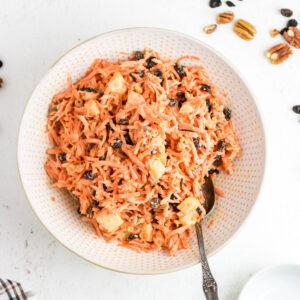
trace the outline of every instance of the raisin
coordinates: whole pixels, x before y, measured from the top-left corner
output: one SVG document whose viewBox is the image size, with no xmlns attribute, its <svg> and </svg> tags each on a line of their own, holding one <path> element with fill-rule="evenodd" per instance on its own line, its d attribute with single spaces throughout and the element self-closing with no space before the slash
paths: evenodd
<svg viewBox="0 0 300 300">
<path fill-rule="evenodd" d="M 206 100 L 206 105 L 209 113 L 210 112 L 212 111 L 212 106 L 210 102 L 210 100 Z"/>
<path fill-rule="evenodd" d="M 135 55 L 135 59 L 138 60 L 145 58 L 144 57 L 144 53 L 141 51 L 137 51 L 133 54 Z"/>
<path fill-rule="evenodd" d="M 223 139 L 219 140 L 219 141 L 217 145 L 218 152 L 219 151 L 221 151 L 225 149 L 226 145 L 226 141 Z"/>
<path fill-rule="evenodd" d="M 95 189 L 92 193 L 93 196 L 96 196 L 96 192 Z"/>
<path fill-rule="evenodd" d="M 170 197 L 171 200 L 173 200 L 177 199 L 176 195 L 172 193 Z"/>
<path fill-rule="evenodd" d="M 153 155 L 157 154 L 158 150 L 157 152 L 157 149 L 155 149 L 151 151 L 151 155 Z"/>
<path fill-rule="evenodd" d="M 81 213 L 80 207 L 78 207 L 77 212 L 80 216 L 84 216 L 85 215 Z"/>
<path fill-rule="evenodd" d="M 157 69 L 152 72 L 153 74 L 154 75 L 158 77 L 162 77 L 163 75 L 162 71 L 158 69 Z"/>
<path fill-rule="evenodd" d="M 201 209 L 198 207 L 196 209 L 197 214 L 200 216 L 202 213 Z"/>
<path fill-rule="evenodd" d="M 79 91 L 83 91 L 97 93 L 97 90 L 93 88 L 89 87 L 83 87 L 79 89 L 81 90 Z"/>
<path fill-rule="evenodd" d="M 91 219 L 92 217 L 93 219 L 94 213 L 94 212 L 92 208 L 93 207 L 89 207 L 87 211 L 87 217 Z"/>
<path fill-rule="evenodd" d="M 3 65 L 3 63 L 0 59 L 0 69 Z"/>
<path fill-rule="evenodd" d="M 103 190 L 106 191 L 107 189 L 107 187 L 104 183 L 103 185 Z"/>
<path fill-rule="evenodd" d="M 293 15 L 293 11 L 289 9 L 281 9 L 280 11 L 282 15 L 283 16 L 287 17 L 291 17 Z"/>
<path fill-rule="evenodd" d="M 134 74 L 138 75 L 141 79 L 142 78 L 145 76 L 145 71 L 143 70 L 139 71 L 135 71 Z"/>
<path fill-rule="evenodd" d="M 164 82 L 164 78 L 161 78 L 161 83 L 160 84 L 163 88 Z"/>
<path fill-rule="evenodd" d="M 105 93 L 101 90 L 99 93 L 99 97 L 102 97 L 104 94 Z"/>
<path fill-rule="evenodd" d="M 230 7 L 235 7 L 235 4 L 234 3 L 230 1 L 226 1 L 227 6 Z"/>
<path fill-rule="evenodd" d="M 287 27 L 297 27 L 298 23 L 295 19 L 290 19 L 287 23 Z"/>
<path fill-rule="evenodd" d="M 112 148 L 115 149 L 121 148 L 122 144 L 122 140 L 117 138 L 115 139 L 114 139 L 112 144 Z"/>
<path fill-rule="evenodd" d="M 283 35 L 284 33 L 284 32 L 288 31 L 288 28 L 287 27 L 283 27 L 285 28 L 281 29 L 280 34 Z"/>
<path fill-rule="evenodd" d="M 58 157 L 59 161 L 62 161 L 60 162 L 66 161 L 66 153 L 61 153 L 63 154 L 59 154 Z"/>
<path fill-rule="evenodd" d="M 94 207 L 98 207 L 99 205 L 99 201 L 95 200 L 92 200 L 92 203 Z"/>
<path fill-rule="evenodd" d="M 231 110 L 229 108 L 225 108 L 223 109 L 223 113 L 224 115 L 226 120 L 229 121 L 231 118 Z"/>
<path fill-rule="evenodd" d="M 177 73 L 180 77 L 182 79 L 185 75 L 186 77 L 186 74 L 184 70 L 184 66 L 178 65 L 177 62 L 174 66 L 174 68 Z"/>
<path fill-rule="evenodd" d="M 106 153 L 98 159 L 101 161 L 106 160 L 107 154 Z"/>
<path fill-rule="evenodd" d="M 177 101 L 175 99 L 171 98 L 169 100 L 169 104 L 172 108 L 173 107 L 177 105 Z"/>
<path fill-rule="evenodd" d="M 112 133 L 114 131 L 111 126 L 109 122 L 106 124 L 107 133 L 108 131 L 108 134 L 111 129 Z"/>
<path fill-rule="evenodd" d="M 292 109 L 295 113 L 300 114 L 300 105 L 296 105 L 295 106 L 294 105 Z"/>
<path fill-rule="evenodd" d="M 159 200 L 158 197 L 155 197 L 151 199 L 150 203 L 150 207 L 153 209 L 158 208 L 159 204 Z"/>
<path fill-rule="evenodd" d="M 222 163 L 222 156 L 221 155 L 217 155 L 215 158 L 215 160 L 213 164 L 214 166 L 219 167 Z"/>
<path fill-rule="evenodd" d="M 215 8 L 221 6 L 222 3 L 221 0 L 211 0 L 209 1 L 209 5 L 211 8 Z"/>
<path fill-rule="evenodd" d="M 133 145 L 134 145 L 134 144 L 129 134 L 129 133 L 128 129 L 126 133 L 124 136 L 126 143 L 126 144 Z"/>
<path fill-rule="evenodd" d="M 215 169 L 211 169 L 210 171 L 209 169 L 209 173 L 208 171 L 209 175 L 215 174 L 213 173 L 218 174 L 220 173 L 219 170 Z"/>
<path fill-rule="evenodd" d="M 207 92 L 211 92 L 211 87 L 205 84 L 204 83 L 201 87 L 201 91 Z"/>
<path fill-rule="evenodd" d="M 94 180 L 96 176 L 96 175 L 92 173 L 92 170 L 89 170 L 85 172 L 83 176 L 85 179 L 90 180 Z"/>
<path fill-rule="evenodd" d="M 183 99 L 181 98 L 185 99 L 185 93 L 183 92 L 178 92 L 177 95 L 177 97 Z"/>
<path fill-rule="evenodd" d="M 128 238 L 129 241 L 140 238 L 140 235 L 138 234 L 130 234 Z"/>
<path fill-rule="evenodd" d="M 170 141 L 167 139 L 165 139 L 165 146 L 166 148 L 170 147 Z"/>
<path fill-rule="evenodd" d="M 146 67 L 149 69 L 155 66 L 156 65 L 158 64 L 152 60 L 156 58 L 153 56 L 152 56 L 150 57 L 146 60 Z"/>
<path fill-rule="evenodd" d="M 178 203 L 169 203 L 169 207 L 173 209 L 173 211 L 178 212 L 179 212 L 179 209 L 176 207 L 180 204 Z"/>
<path fill-rule="evenodd" d="M 119 122 L 120 125 L 128 125 L 129 123 L 130 122 L 126 119 L 120 119 Z"/>
<path fill-rule="evenodd" d="M 196 148 L 201 148 L 200 141 L 200 139 L 198 138 L 193 138 L 193 142 Z"/>
</svg>

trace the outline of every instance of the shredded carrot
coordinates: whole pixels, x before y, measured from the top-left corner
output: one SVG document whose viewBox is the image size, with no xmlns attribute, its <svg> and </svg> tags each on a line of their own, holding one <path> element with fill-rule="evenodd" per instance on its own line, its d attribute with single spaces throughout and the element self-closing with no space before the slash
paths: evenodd
<svg viewBox="0 0 300 300">
<path fill-rule="evenodd" d="M 215 189 L 215 193 L 221 197 L 224 197 L 225 195 L 223 191 L 216 187 L 213 189 Z"/>
<path fill-rule="evenodd" d="M 55 198 L 53 197 L 51 197 L 51 199 L 54 203 L 55 202 Z"/>
<path fill-rule="evenodd" d="M 231 111 L 225 106 L 223 95 L 214 87 L 205 71 L 199 64 L 200 58 L 192 56 L 179 57 L 175 62 L 164 60 L 154 51 L 145 48 L 144 52 L 135 53 L 117 62 L 111 62 L 105 59 L 96 59 L 82 79 L 75 83 L 68 76 L 68 88 L 63 92 L 53 97 L 48 113 L 48 130 L 49 140 L 52 146 L 47 152 L 48 157 L 45 168 L 55 187 L 66 189 L 79 204 L 78 212 L 84 222 L 91 223 L 99 236 L 108 242 L 119 241 L 119 245 L 137 252 L 154 250 L 167 249 L 172 256 L 179 250 L 189 248 L 188 240 L 191 236 L 193 225 L 205 216 L 204 200 L 201 189 L 205 176 L 216 176 L 221 170 L 232 174 L 232 161 L 242 155 L 231 117 Z M 188 66 L 182 65 L 187 59 L 196 63 Z M 216 188 L 216 194 L 224 196 L 223 192 Z"/>
<path fill-rule="evenodd" d="M 211 229 L 215 223 L 215 220 L 211 220 L 208 226 L 208 229 Z"/>
</svg>

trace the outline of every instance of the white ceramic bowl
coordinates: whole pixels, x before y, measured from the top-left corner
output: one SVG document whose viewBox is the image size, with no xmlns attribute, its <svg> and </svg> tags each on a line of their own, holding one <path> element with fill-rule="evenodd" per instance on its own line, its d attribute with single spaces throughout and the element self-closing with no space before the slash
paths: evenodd
<svg viewBox="0 0 300 300">
<path fill-rule="evenodd" d="M 300 266 L 287 264 L 288 265 L 280 265 L 270 266 L 258 272 L 251 277 L 244 287 L 238 299 L 239 300 L 300 300 Z"/>
<path fill-rule="evenodd" d="M 100 266 L 114 270 L 131 273 L 148 274 L 167 272 L 177 270 L 191 266 L 199 262 L 199 252 L 195 237 L 190 240 L 191 249 L 180 251 L 176 257 L 171 257 L 164 251 L 159 252 L 154 251 L 149 254 L 139 254 L 121 247 L 117 247 L 115 243 L 107 244 L 101 239 L 95 239 L 95 234 L 90 225 L 81 222 L 76 211 L 78 204 L 73 201 L 66 193 L 51 186 L 50 181 L 44 170 L 44 165 L 46 158 L 45 150 L 49 147 L 46 129 L 46 119 L 48 106 L 52 97 L 67 88 L 67 75 L 71 74 L 73 81 L 79 80 L 96 57 L 104 57 L 115 60 L 125 57 L 119 51 L 131 52 L 137 49 L 150 48 L 159 52 L 163 58 L 175 59 L 184 55 L 193 55 L 201 57 L 201 63 L 210 75 L 212 80 L 219 89 L 228 94 L 228 104 L 232 108 L 233 118 L 243 151 L 243 156 L 234 162 L 234 174 L 230 176 L 222 174 L 217 178 L 216 185 L 225 192 L 226 197 L 219 200 L 215 213 L 206 220 L 206 226 L 213 218 L 216 224 L 210 229 L 204 229 L 205 241 L 207 252 L 210 256 L 223 246 L 235 233 L 247 217 L 255 202 L 262 182 L 265 160 L 265 146 L 263 126 L 253 96 L 241 77 L 231 64 L 221 55 L 205 44 L 188 36 L 168 30 L 148 28 L 132 28 L 102 34 L 85 42 L 74 48 L 57 61 L 42 79 L 34 90 L 27 104 L 20 127 L 18 143 L 18 163 L 21 180 L 29 203 L 39 219 L 53 236 L 57 239 L 67 248 L 83 258 Z M 51 197 L 55 197 L 55 202 L 51 201 Z"/>
</svg>

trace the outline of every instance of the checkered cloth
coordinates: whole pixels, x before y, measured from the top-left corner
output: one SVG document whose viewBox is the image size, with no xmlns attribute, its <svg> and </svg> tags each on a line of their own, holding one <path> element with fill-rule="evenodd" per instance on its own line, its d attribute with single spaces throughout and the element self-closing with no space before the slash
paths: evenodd
<svg viewBox="0 0 300 300">
<path fill-rule="evenodd" d="M 21 286 L 21 284 L 17 282 L 6 279 L 1 279 L 0 277 L 0 300 L 25 300 L 29 299 L 31 300 L 36 299 L 36 298 L 33 292 L 28 290 Z"/>
</svg>

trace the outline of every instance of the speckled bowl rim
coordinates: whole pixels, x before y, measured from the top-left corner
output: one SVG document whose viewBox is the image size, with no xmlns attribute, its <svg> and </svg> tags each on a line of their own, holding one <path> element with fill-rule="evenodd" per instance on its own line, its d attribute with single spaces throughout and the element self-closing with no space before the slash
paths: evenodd
<svg viewBox="0 0 300 300">
<path fill-rule="evenodd" d="M 262 131 L 264 154 L 263 161 L 264 161 L 261 181 L 256 196 L 255 200 L 242 223 L 233 233 L 231 237 L 224 242 L 225 243 L 208 255 L 209 258 L 216 254 L 226 246 L 233 238 L 237 236 L 237 233 L 241 231 L 253 210 L 256 205 L 259 196 L 264 182 L 266 165 L 267 162 L 266 157 L 266 136 L 260 107 L 259 107 L 257 99 L 252 89 L 250 88 L 248 83 L 240 72 L 229 59 L 228 59 L 212 47 L 204 42 L 192 36 L 172 30 L 168 29 L 153 27 L 130 27 L 126 28 L 118 29 L 102 33 L 92 37 L 78 44 L 67 51 L 55 61 L 44 75 L 38 82 L 33 89 L 28 98 L 22 114 L 18 131 L 17 144 L 17 167 L 20 180 L 25 196 L 29 204 L 37 218 L 55 240 L 57 240 L 60 244 L 73 253 L 85 260 L 95 265 L 108 270 L 126 274 L 139 275 L 155 275 L 174 272 L 186 269 L 196 265 L 201 262 L 200 258 L 197 262 L 190 263 L 180 267 L 157 271 L 155 272 L 145 272 L 139 273 L 119 270 L 107 267 L 94 262 L 82 256 L 67 246 L 54 235 L 47 227 L 40 218 L 38 214 L 32 206 L 23 183 L 20 171 L 20 162 L 19 158 L 20 144 L 19 146 L 20 130 L 22 125 L 25 112 L 32 96 L 34 92 L 42 81 L 58 62 L 62 60 L 67 54 L 84 44 L 94 39 L 96 39 L 102 36 L 108 36 L 120 32 L 143 30 L 154 30 L 164 32 L 168 32 L 182 37 L 197 43 L 206 48 L 222 60 L 232 69 L 245 85 L 252 99 L 258 115 Z"/>
</svg>

